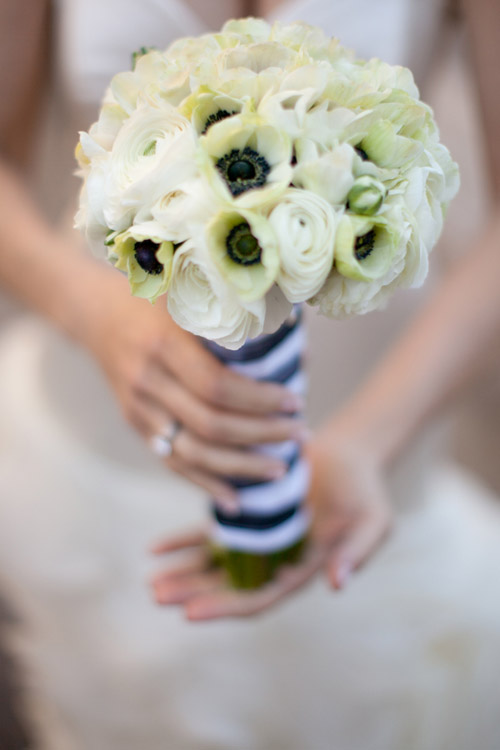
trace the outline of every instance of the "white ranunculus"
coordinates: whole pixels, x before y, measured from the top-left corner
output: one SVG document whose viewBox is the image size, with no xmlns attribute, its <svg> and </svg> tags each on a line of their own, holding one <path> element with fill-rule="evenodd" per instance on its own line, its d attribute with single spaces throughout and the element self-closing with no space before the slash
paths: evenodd
<svg viewBox="0 0 500 750">
<path fill-rule="evenodd" d="M 418 235 L 429 253 L 437 242 L 442 231 L 446 206 L 455 195 L 459 187 L 458 166 L 453 162 L 447 149 L 438 145 L 431 150 L 427 150 L 414 168 L 405 175 L 405 186 L 402 192 L 407 207 L 414 218 L 413 222 L 418 229 Z"/>
<path fill-rule="evenodd" d="M 153 101 L 157 102 L 166 101 L 175 107 L 190 93 L 189 82 L 189 70 L 177 60 L 168 60 L 165 55 L 155 49 L 139 58 L 133 71 L 128 71 L 115 75 L 110 84 L 110 93 L 114 99 L 128 114 L 132 114 L 142 101 Z"/>
<path fill-rule="evenodd" d="M 332 73 L 327 63 L 315 63 L 295 68 L 281 78 L 279 91 L 271 89 L 264 95 L 258 107 L 258 112 L 272 125 L 287 132 L 292 139 L 309 138 L 321 144 L 323 148 L 335 145 L 348 124 L 356 117 L 355 113 L 344 107 L 339 107 L 337 103 L 325 98 L 323 94 Z"/>
<path fill-rule="evenodd" d="M 124 109 L 118 104 L 114 102 L 104 103 L 97 121 L 93 124 L 89 130 L 89 135 L 97 143 L 105 149 L 109 151 L 112 147 L 114 142 L 128 115 Z"/>
<path fill-rule="evenodd" d="M 220 57 L 220 67 L 221 71 L 236 69 L 247 69 L 256 74 L 260 73 L 269 69 L 274 69 L 278 73 L 287 68 L 291 67 L 297 60 L 297 53 L 290 49 L 274 42 L 263 42 L 245 46 L 241 46 L 225 51 Z"/>
<path fill-rule="evenodd" d="M 183 182 L 180 189 L 176 189 L 163 193 L 159 199 L 151 206 L 151 213 L 154 219 L 168 229 L 170 239 L 176 242 L 182 242 L 203 232 L 208 223 L 222 206 L 207 189 L 205 183 L 199 178 Z"/>
<path fill-rule="evenodd" d="M 270 214 L 269 221 L 277 237 L 280 255 L 280 269 L 277 280 L 278 284 L 289 301 L 296 303 L 305 301 L 318 292 L 331 270 L 333 263 L 337 218 L 333 209 L 323 198 L 306 190 L 290 188 Z"/>
<path fill-rule="evenodd" d="M 248 338 L 253 338 L 262 333 L 266 309 L 265 299 L 243 304 L 219 275 L 209 260 L 203 245 L 190 240 L 177 249 L 174 255 L 171 280 L 167 300 L 168 310 L 174 321 L 184 329 L 196 335 L 204 337 L 230 349 L 239 349 Z"/>
<path fill-rule="evenodd" d="M 233 19 L 226 22 L 222 29 L 222 34 L 238 35 L 242 40 L 251 41 L 255 43 L 260 42 L 264 42 L 270 39 L 271 33 L 271 27 L 269 23 L 262 19 L 251 17 L 242 19 Z"/>
<path fill-rule="evenodd" d="M 135 185 L 141 184 L 141 192 L 145 200 L 151 199 L 147 177 L 153 175 L 154 184 L 157 184 L 159 177 L 155 169 L 167 152 L 171 172 L 175 171 L 175 161 L 172 157 L 173 153 L 178 151 L 183 141 L 186 148 L 192 143 L 192 148 L 190 161 L 194 166 L 194 136 L 191 124 L 167 103 L 160 107 L 143 106 L 132 114 L 123 126 L 116 139 L 110 154 L 106 184 L 106 198 L 103 211 L 108 226 L 114 229 L 124 229 L 128 227 L 137 211 L 138 196 L 127 196 L 128 191 Z"/>
<path fill-rule="evenodd" d="M 355 153 L 353 148 L 348 144 L 343 144 L 317 158 L 304 161 L 299 161 L 293 172 L 293 184 L 297 187 L 304 188 L 317 194 L 333 205 L 340 206 L 345 204 L 348 194 L 354 183 L 353 162 Z"/>
</svg>

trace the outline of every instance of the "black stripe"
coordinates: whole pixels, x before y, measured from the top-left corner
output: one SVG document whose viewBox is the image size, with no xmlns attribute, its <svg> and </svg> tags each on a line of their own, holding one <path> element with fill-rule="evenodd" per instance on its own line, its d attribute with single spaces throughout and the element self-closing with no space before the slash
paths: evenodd
<svg viewBox="0 0 500 750">
<path fill-rule="evenodd" d="M 281 326 L 275 333 L 263 336 L 259 336 L 256 340 L 248 339 L 240 349 L 236 350 L 232 350 L 226 349 L 211 341 L 204 341 L 205 346 L 217 356 L 222 362 L 241 362 L 257 360 L 265 356 L 274 348 L 280 344 L 300 325 L 302 314 L 298 309 L 295 321 L 290 324 L 286 323 Z"/>
<path fill-rule="evenodd" d="M 239 489 L 269 485 L 274 484 L 276 480 L 244 479 L 238 478 L 229 478 L 228 481 L 234 489 Z M 287 464 L 287 473 L 293 468 L 301 457 L 301 452 L 298 448 Z"/>
<path fill-rule="evenodd" d="M 285 383 L 301 369 L 302 363 L 301 355 L 299 354 L 287 362 L 271 374 L 263 378 L 255 378 L 263 382 Z"/>
<path fill-rule="evenodd" d="M 300 499 L 297 504 L 285 510 L 273 515 L 264 516 L 260 515 L 252 515 L 248 513 L 243 513 L 236 515 L 230 515 L 226 514 L 216 507 L 214 509 L 216 520 L 222 525 L 227 527 L 240 528 L 252 530 L 266 530 L 278 527 L 293 517 L 299 510 L 301 506 Z"/>
</svg>

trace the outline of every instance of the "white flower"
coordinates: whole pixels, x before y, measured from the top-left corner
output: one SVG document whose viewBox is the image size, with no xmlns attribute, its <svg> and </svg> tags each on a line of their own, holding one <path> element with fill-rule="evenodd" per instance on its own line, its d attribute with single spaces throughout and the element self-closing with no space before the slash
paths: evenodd
<svg viewBox="0 0 500 750">
<path fill-rule="evenodd" d="M 384 277 L 392 266 L 394 259 L 398 254 L 402 247 L 406 247 L 409 237 L 409 226 L 402 208 L 398 209 L 384 215 L 364 216 L 347 213 L 342 216 L 337 229 L 335 248 L 335 265 L 338 272 L 344 276 L 366 282 L 372 281 Z"/>
<path fill-rule="evenodd" d="M 238 35 L 242 41 L 249 42 L 263 42 L 269 40 L 271 33 L 271 25 L 262 19 L 251 17 L 242 19 L 233 19 L 226 22 L 222 29 L 222 35 Z"/>
<path fill-rule="evenodd" d="M 218 269 L 220 274 L 234 290 L 242 301 L 253 302 L 263 297 L 276 280 L 279 268 L 279 256 L 276 236 L 269 222 L 262 216 L 254 212 L 229 208 L 221 210 L 211 221 L 206 228 L 206 241 L 212 259 Z"/>
<path fill-rule="evenodd" d="M 115 267 L 127 274 L 132 294 L 138 297 L 144 298 L 154 303 L 158 297 L 166 292 L 170 281 L 173 253 L 173 243 L 166 238 L 164 228 L 156 222 L 147 222 L 141 225 L 135 225 L 125 232 L 112 237 L 109 256 Z"/>
<path fill-rule="evenodd" d="M 306 159 L 302 160 L 299 152 L 298 157 L 299 161 L 293 172 L 293 184 L 297 187 L 302 187 L 317 194 L 333 205 L 344 205 L 348 195 L 354 183 L 353 164 L 355 153 L 353 148 L 348 144 L 343 144 L 314 159 L 309 152 Z"/>
<path fill-rule="evenodd" d="M 263 42 L 244 46 L 242 45 L 225 51 L 220 57 L 220 69 L 222 73 L 227 70 L 236 69 L 247 69 L 253 73 L 257 74 L 269 69 L 274 70 L 279 74 L 283 70 L 292 66 L 297 59 L 297 53 L 290 49 L 282 45 L 275 42 Z"/>
<path fill-rule="evenodd" d="M 177 162 L 179 151 L 182 155 L 182 165 L 187 165 L 187 173 L 184 178 L 191 175 L 195 169 L 194 160 L 194 137 L 190 123 L 168 104 L 164 104 L 160 107 L 143 106 L 132 114 L 119 132 L 109 156 L 106 181 L 106 195 L 103 211 L 108 226 L 114 229 L 126 229 L 131 223 L 141 202 L 156 200 L 158 191 L 166 192 L 179 183 L 182 172 Z M 165 155 L 170 169 L 165 172 L 163 168 L 156 170 Z"/>
<path fill-rule="evenodd" d="M 292 302 L 302 302 L 318 292 L 332 268 L 337 220 L 334 212 L 330 205 L 321 197 L 308 191 L 291 188 L 285 194 L 269 216 L 269 221 L 278 239 L 280 258 L 280 269 L 277 281 L 288 300 Z"/>
<path fill-rule="evenodd" d="M 289 184 L 292 176 L 291 159 L 291 143 L 286 133 L 270 126 L 261 117 L 249 114 L 231 117 L 214 124 L 199 141 L 199 162 L 201 171 L 208 183 L 222 200 L 237 203 L 240 207 L 250 208 L 274 201 L 283 193 Z"/>
<path fill-rule="evenodd" d="M 178 61 L 168 59 L 160 52 L 154 50 L 138 58 L 134 70 L 117 74 L 112 80 L 110 86 L 110 93 L 127 114 L 131 114 L 142 101 L 159 103 L 165 101 L 176 107 L 189 93 L 189 70 Z"/>
<path fill-rule="evenodd" d="M 251 303 L 242 303 L 230 288 L 217 273 L 207 258 L 205 250 L 190 240 L 176 250 L 173 262 L 172 277 L 167 299 L 168 310 L 174 321 L 184 329 L 196 335 L 204 337 L 230 349 L 240 348 L 248 338 L 254 338 L 262 332 L 266 308 L 264 298 Z"/>
</svg>

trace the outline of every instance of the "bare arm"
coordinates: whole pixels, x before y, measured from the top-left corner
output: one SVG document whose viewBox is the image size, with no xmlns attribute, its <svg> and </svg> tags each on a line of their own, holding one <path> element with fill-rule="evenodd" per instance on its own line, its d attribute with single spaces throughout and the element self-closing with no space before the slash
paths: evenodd
<svg viewBox="0 0 500 750">
<path fill-rule="evenodd" d="M 167 428 L 174 418 L 184 426 L 175 439 L 174 455 L 165 460 L 171 468 L 199 484 L 222 501 L 232 502 L 233 494 L 224 477 L 229 476 L 265 478 L 284 471 L 283 462 L 245 450 L 251 444 L 297 438 L 302 428 L 298 420 L 286 415 L 300 408 L 296 398 L 280 385 L 258 383 L 226 370 L 194 337 L 176 327 L 160 301 L 155 307 L 130 295 L 127 283 L 119 274 L 73 246 L 48 223 L 29 193 L 23 174 L 29 151 L 29 138 L 36 124 L 35 112 L 47 59 L 48 2 L 40 0 L 0 0 L 1 55 L 0 108 L 0 285 L 86 347 L 104 370 L 128 421 L 147 439 Z"/>
<path fill-rule="evenodd" d="M 494 205 L 488 224 L 463 259 L 457 262 L 436 290 L 432 298 L 398 343 L 356 395 L 325 429 L 330 435 L 352 433 L 372 452 L 375 446 L 383 463 L 401 451 L 421 425 L 449 404 L 475 382 L 491 363 L 490 354 L 500 340 L 500 182 L 500 101 L 497 78 L 500 61 L 500 25 L 498 21 L 499 6 L 497 0 L 462 0 L 472 52 L 493 194 Z"/>
</svg>

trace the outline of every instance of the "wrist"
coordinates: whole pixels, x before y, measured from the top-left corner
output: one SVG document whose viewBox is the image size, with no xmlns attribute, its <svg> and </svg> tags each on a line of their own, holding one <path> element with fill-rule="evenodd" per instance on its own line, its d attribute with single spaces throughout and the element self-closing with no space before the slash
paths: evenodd
<svg viewBox="0 0 500 750">
<path fill-rule="evenodd" d="M 51 295 L 51 304 L 48 314 L 55 324 L 75 342 L 86 348 L 92 348 L 96 333 L 102 323 L 102 316 L 109 305 L 109 298 L 116 283 L 120 281 L 119 274 L 115 274 L 103 264 L 84 254 L 80 256 L 71 256 L 67 271 L 55 294 Z"/>
</svg>

